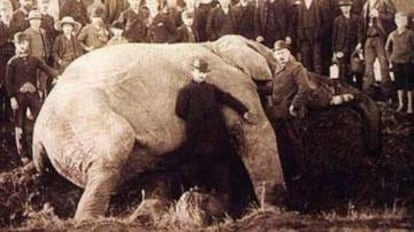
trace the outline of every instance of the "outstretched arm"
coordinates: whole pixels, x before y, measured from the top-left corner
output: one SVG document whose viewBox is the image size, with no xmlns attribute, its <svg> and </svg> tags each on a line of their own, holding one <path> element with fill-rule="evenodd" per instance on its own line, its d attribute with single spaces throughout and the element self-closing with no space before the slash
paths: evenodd
<svg viewBox="0 0 414 232">
<path fill-rule="evenodd" d="M 244 114 L 248 112 L 248 108 L 240 101 L 236 98 L 234 97 L 230 94 L 222 90 L 215 86 L 215 95 L 219 102 L 226 105 L 230 107 L 243 116 Z"/>
</svg>

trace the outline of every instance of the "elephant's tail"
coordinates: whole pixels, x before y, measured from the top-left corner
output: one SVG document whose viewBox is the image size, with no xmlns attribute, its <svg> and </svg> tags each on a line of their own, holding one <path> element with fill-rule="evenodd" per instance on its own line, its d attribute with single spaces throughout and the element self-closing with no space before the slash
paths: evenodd
<svg viewBox="0 0 414 232">
<path fill-rule="evenodd" d="M 48 165 L 47 166 L 48 161 L 48 157 L 47 156 L 46 151 L 41 141 L 37 139 L 34 136 L 32 149 L 33 153 L 33 161 L 36 171 L 40 173 L 41 174 L 48 170 L 47 169 Z"/>
</svg>

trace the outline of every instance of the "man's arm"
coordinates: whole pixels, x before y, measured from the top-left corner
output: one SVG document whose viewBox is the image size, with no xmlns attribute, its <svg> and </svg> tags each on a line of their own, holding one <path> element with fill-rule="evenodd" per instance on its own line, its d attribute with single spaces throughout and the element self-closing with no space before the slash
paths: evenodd
<svg viewBox="0 0 414 232">
<path fill-rule="evenodd" d="M 306 69 L 303 67 L 299 67 L 301 68 L 298 68 L 292 73 L 293 77 L 298 89 L 297 92 L 294 97 L 291 104 L 296 110 L 300 110 L 304 106 L 308 91 L 310 89 L 309 80 Z"/>
<path fill-rule="evenodd" d="M 37 58 L 35 59 L 37 59 L 37 63 L 38 63 L 37 67 L 42 70 L 42 71 L 46 73 L 46 75 L 50 78 L 56 78 L 59 74 L 59 72 L 53 68 L 49 67 L 46 63 L 41 60 Z"/>
<path fill-rule="evenodd" d="M 215 86 L 214 87 L 215 91 L 215 95 L 219 102 L 228 106 L 235 110 L 237 112 L 241 115 L 243 116 L 247 111 L 248 113 L 248 108 L 240 101 L 227 92 L 224 91 Z"/>
<path fill-rule="evenodd" d="M 393 37 L 394 33 L 392 32 L 388 37 L 386 42 L 385 45 L 385 51 L 387 59 L 389 60 L 391 56 L 393 44 Z"/>
</svg>

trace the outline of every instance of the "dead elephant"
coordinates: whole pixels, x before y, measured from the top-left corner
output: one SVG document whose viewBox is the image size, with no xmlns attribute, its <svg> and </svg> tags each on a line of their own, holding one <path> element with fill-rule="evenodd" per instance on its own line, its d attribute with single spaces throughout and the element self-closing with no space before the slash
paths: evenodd
<svg viewBox="0 0 414 232">
<path fill-rule="evenodd" d="M 168 45 L 132 44 L 115 46 L 101 49 L 83 56 L 70 65 L 46 100 L 35 124 L 33 140 L 33 158 L 37 169 L 42 172 L 47 159 L 60 174 L 75 184 L 85 189 L 77 208 L 75 218 L 80 219 L 94 218 L 105 214 L 111 196 L 124 182 L 145 172 L 153 170 L 156 162 L 185 142 L 183 122 L 174 114 L 175 101 L 179 89 L 190 81 L 190 63 L 196 56 L 208 59 L 211 66 L 211 82 L 235 96 L 256 113 L 258 117 L 258 123 L 254 125 L 240 124 L 240 119 L 235 112 L 225 107 L 226 127 L 239 129 L 238 143 L 242 148 L 239 154 L 248 173 L 257 197 L 264 192 L 270 195 L 284 187 L 283 176 L 279 159 L 273 130 L 263 111 L 253 79 L 271 80 L 271 72 L 261 46 L 237 36 L 229 36 L 213 43 Z"/>
</svg>

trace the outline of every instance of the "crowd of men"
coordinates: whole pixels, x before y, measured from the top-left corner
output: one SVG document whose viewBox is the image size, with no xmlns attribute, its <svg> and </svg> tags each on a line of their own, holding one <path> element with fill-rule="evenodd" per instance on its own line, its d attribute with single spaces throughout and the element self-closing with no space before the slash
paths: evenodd
<svg viewBox="0 0 414 232">
<path fill-rule="evenodd" d="M 390 78 L 390 70 L 395 73 L 395 84 L 398 90 L 398 110 L 413 114 L 412 101 L 413 78 L 410 74 L 414 57 L 414 36 L 410 29 L 411 23 L 410 16 L 398 11 L 391 0 L 148 0 L 0 0 L 0 106 L 3 119 L 20 122 L 16 127 L 24 127 L 25 109 L 18 115 L 13 116 L 12 110 L 27 100 L 25 107 L 29 107 L 34 117 L 52 87 L 54 77 L 58 76 L 43 66 L 30 66 L 26 60 L 17 63 L 15 58 L 24 57 L 24 47 L 18 50 L 17 41 L 29 41 L 29 54 L 61 73 L 71 62 L 83 54 L 102 47 L 122 43 L 168 43 L 213 41 L 227 34 L 238 34 L 261 43 L 272 49 L 276 41 L 283 40 L 287 43 L 292 54 L 310 71 L 329 76 L 331 64 L 337 64 L 339 78 L 361 89 L 367 89 L 374 85 L 393 85 Z M 26 81 L 15 81 L 17 73 L 9 71 L 19 67 L 30 67 L 36 71 L 21 79 L 32 77 L 32 85 L 24 85 Z M 28 92 L 39 96 L 39 100 L 16 98 L 16 93 L 22 94 Z M 380 67 L 380 82 L 375 80 L 374 63 L 377 59 Z M 19 31 L 24 33 L 14 37 Z"/>
</svg>

